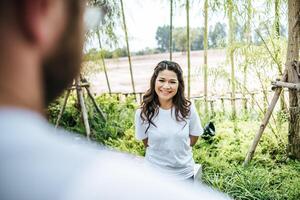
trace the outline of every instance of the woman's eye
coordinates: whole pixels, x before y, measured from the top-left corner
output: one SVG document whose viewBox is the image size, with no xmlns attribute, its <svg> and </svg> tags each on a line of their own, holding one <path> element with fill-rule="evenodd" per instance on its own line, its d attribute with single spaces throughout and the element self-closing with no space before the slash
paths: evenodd
<svg viewBox="0 0 300 200">
<path fill-rule="evenodd" d="M 164 82 L 164 80 L 159 80 L 159 82 Z"/>
</svg>

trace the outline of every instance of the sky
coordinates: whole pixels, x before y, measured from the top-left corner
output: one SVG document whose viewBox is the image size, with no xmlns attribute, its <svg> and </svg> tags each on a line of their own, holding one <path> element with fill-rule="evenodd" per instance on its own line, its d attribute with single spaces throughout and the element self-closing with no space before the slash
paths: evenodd
<svg viewBox="0 0 300 200">
<path fill-rule="evenodd" d="M 130 47 L 132 51 L 140 50 L 148 47 L 152 48 L 157 47 L 157 44 L 155 38 L 156 31 L 158 26 L 169 25 L 170 23 L 170 9 L 169 0 L 124 0 L 124 8 L 130 42 Z M 191 6 L 190 11 L 190 27 L 200 27 L 204 26 L 203 6 L 200 0 L 200 4 Z M 176 4 L 174 9 L 173 24 L 174 27 L 181 27 L 186 26 L 186 14 L 185 5 L 180 5 Z M 217 16 L 215 13 L 214 17 L 209 16 L 209 25 L 212 25 L 218 21 L 227 22 L 223 16 Z"/>
<path fill-rule="evenodd" d="M 134 52 L 147 48 L 145 47 L 155 48 L 157 47 L 157 43 L 155 39 L 156 31 L 159 26 L 168 25 L 170 24 L 170 15 L 169 0 L 123 0 L 125 16 L 126 20 L 127 28 L 129 39 L 130 51 Z M 194 0 L 190 7 L 190 27 L 204 27 L 203 4 L 203 0 Z M 181 4 L 176 4 L 173 10 L 173 27 L 182 27 L 186 26 L 186 18 L 185 1 L 181 1 Z M 213 12 L 213 13 L 209 10 L 208 22 L 208 26 L 214 26 L 218 22 L 227 24 L 226 16 L 224 16 L 224 12 Z M 124 32 L 121 27 L 118 27 L 116 31 L 119 39 L 119 47 L 125 46 L 125 36 Z M 98 48 L 98 44 L 97 40 L 91 43 L 87 48 Z M 266 13 L 266 17 L 270 17 L 273 15 Z M 256 9 L 263 6 L 256 6 L 255 10 Z M 253 26 L 255 26 L 259 23 L 253 23 Z M 111 49 L 107 46 L 103 45 L 107 49 Z M 281 12 L 287 12 L 285 9 Z M 265 11 L 261 11 L 261 13 L 265 13 Z"/>
<path fill-rule="evenodd" d="M 147 48 L 145 47 L 155 48 L 157 47 L 157 43 L 155 39 L 156 31 L 159 26 L 168 25 L 170 24 L 170 9 L 169 0 L 123 0 L 126 21 L 129 40 L 130 50 L 134 52 L 140 50 Z M 190 7 L 190 27 L 203 27 L 204 25 L 203 8 L 202 1 L 199 0 L 200 3 L 197 6 L 196 3 Z M 173 11 L 173 27 L 182 27 L 186 26 L 186 13 L 185 6 L 182 2 L 181 4 L 175 4 Z M 218 15 L 215 12 L 213 16 L 209 16 L 208 25 L 214 25 L 217 21 L 221 21 L 222 23 L 226 23 L 226 17 Z M 121 27 L 117 27 L 116 33 L 119 37 L 119 46 L 121 47 L 125 46 L 125 36 L 124 32 Z M 94 48 L 98 48 L 98 44 L 97 39 L 90 44 L 87 44 L 87 49 Z M 95 13 L 91 15 L 93 17 L 88 17 L 89 25 L 94 23 L 89 21 L 95 21 Z M 103 47 L 109 49 L 108 45 Z"/>
</svg>

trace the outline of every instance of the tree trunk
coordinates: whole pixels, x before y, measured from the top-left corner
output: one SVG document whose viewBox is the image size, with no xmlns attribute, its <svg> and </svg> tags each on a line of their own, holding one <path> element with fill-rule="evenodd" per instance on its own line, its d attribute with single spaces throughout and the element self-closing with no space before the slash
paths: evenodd
<svg viewBox="0 0 300 200">
<path fill-rule="evenodd" d="M 236 117 L 236 113 L 235 90 L 235 75 L 234 56 L 234 48 L 233 44 L 234 40 L 234 23 L 232 13 L 233 15 L 233 4 L 232 0 L 227 0 L 228 11 L 229 29 L 229 42 L 228 46 L 229 50 L 229 56 L 231 67 L 231 95 L 232 113 L 232 119 L 235 119 Z"/>
<path fill-rule="evenodd" d="M 187 23 L 187 59 L 188 75 L 188 97 L 190 100 L 190 90 L 191 86 L 190 84 L 191 80 L 189 79 L 191 79 L 190 74 L 191 69 L 189 68 L 191 68 L 190 63 L 190 32 L 189 28 L 190 30 L 189 23 L 189 0 L 186 0 L 186 7 Z"/>
<path fill-rule="evenodd" d="M 288 22 L 289 26 L 288 33 L 288 44 L 286 64 L 288 72 L 288 82 L 293 83 L 300 83 L 300 78 L 298 74 L 300 70 L 298 65 L 296 68 L 293 64 L 293 60 L 299 60 L 299 43 L 298 43 L 300 28 L 300 0 L 288 0 Z M 296 90 L 289 89 L 289 112 L 290 116 L 289 121 L 288 144 L 287 150 L 288 152 L 288 156 L 292 158 L 300 159 L 300 92 Z"/>
<path fill-rule="evenodd" d="M 125 35 L 126 44 L 128 57 L 129 65 L 130 72 L 131 78 L 132 87 L 134 95 L 136 93 L 135 91 L 135 87 L 134 82 L 132 69 L 131 58 L 129 45 L 128 38 L 126 23 L 124 10 L 123 1 L 124 0 L 120 0 L 121 5 L 121 9 L 122 13 L 123 23 Z"/>
<path fill-rule="evenodd" d="M 170 33 L 169 40 L 169 49 L 170 57 L 170 61 L 172 61 L 172 57 L 173 45 L 172 35 L 173 27 L 173 21 L 172 23 L 173 15 L 173 0 L 170 0 L 170 31 L 169 35 Z"/>
<path fill-rule="evenodd" d="M 208 114 L 208 105 L 207 98 L 208 94 L 207 90 L 208 72 L 207 58 L 208 40 L 208 0 L 205 0 L 204 3 L 204 92 L 205 110 L 205 114 Z"/>
</svg>

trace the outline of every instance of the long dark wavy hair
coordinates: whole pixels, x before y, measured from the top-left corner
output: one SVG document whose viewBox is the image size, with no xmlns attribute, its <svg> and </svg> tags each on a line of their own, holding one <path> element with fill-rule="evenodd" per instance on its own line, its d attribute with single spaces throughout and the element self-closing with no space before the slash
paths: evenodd
<svg viewBox="0 0 300 200">
<path fill-rule="evenodd" d="M 152 120 L 158 114 L 160 105 L 159 101 L 158 96 L 155 91 L 155 83 L 159 73 L 164 70 L 168 70 L 172 71 L 176 73 L 179 85 L 178 86 L 178 90 L 176 94 L 172 100 L 173 106 L 175 109 L 175 116 L 177 121 L 184 121 L 188 116 L 190 112 L 190 108 L 191 102 L 185 98 L 184 93 L 184 87 L 185 89 L 184 82 L 181 67 L 176 62 L 168 61 L 162 61 L 157 64 L 154 70 L 153 74 L 150 81 L 150 87 L 147 91 L 143 97 L 143 100 L 141 106 L 141 112 L 140 116 L 143 122 L 147 122 L 148 126 L 145 132 L 147 132 L 151 125 L 156 126 Z"/>
</svg>

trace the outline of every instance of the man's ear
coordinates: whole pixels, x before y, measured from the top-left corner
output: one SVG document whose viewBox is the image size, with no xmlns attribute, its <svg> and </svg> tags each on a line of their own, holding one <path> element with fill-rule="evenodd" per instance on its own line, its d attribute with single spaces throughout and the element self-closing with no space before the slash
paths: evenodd
<svg viewBox="0 0 300 200">
<path fill-rule="evenodd" d="M 46 31 L 43 25 L 43 16 L 45 16 L 47 11 L 48 4 L 48 0 L 21 0 L 18 7 L 19 22 L 21 27 L 22 31 L 26 38 L 30 40 L 30 42 L 39 42 L 37 43 L 43 42 L 46 36 Z"/>
<path fill-rule="evenodd" d="M 63 5 L 62 0 L 21 0 L 19 6 L 18 14 L 21 27 L 23 33 L 28 40 L 33 43 L 38 45 L 42 48 L 48 49 L 52 44 L 56 42 L 55 40 L 58 36 L 61 31 L 63 25 L 62 25 L 65 19 L 61 19 L 64 8 L 58 7 Z"/>
</svg>

